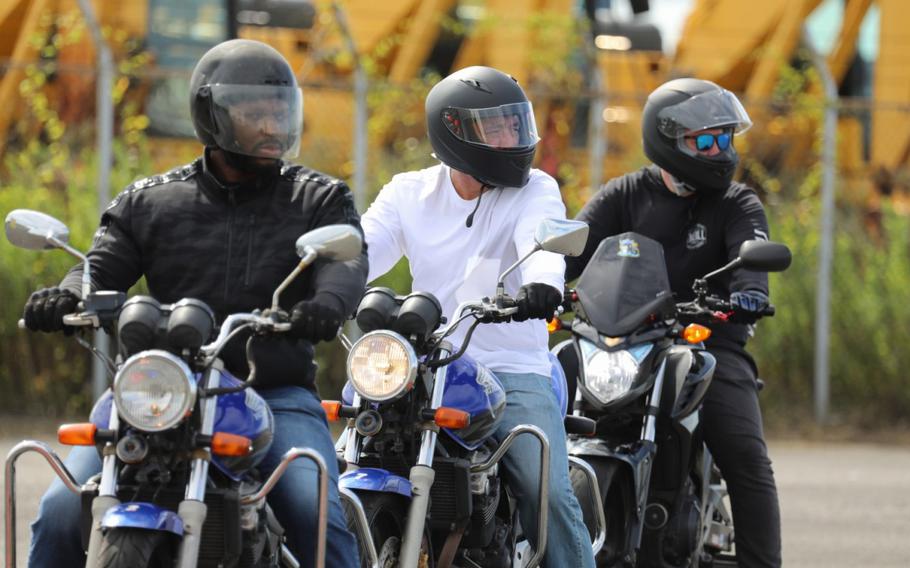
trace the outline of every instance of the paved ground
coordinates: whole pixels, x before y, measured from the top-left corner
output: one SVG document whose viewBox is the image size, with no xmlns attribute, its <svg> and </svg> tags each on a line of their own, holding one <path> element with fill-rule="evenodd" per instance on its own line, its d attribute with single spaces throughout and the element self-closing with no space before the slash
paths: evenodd
<svg viewBox="0 0 910 568">
<path fill-rule="evenodd" d="M 910 445 L 819 443 L 772 441 L 770 445 L 780 492 L 783 521 L 784 566 L 805 568 L 910 567 Z M 24 558 L 28 543 L 28 521 L 35 515 L 38 499 L 53 475 L 41 457 L 25 454 L 17 464 L 17 481 L 19 497 L 17 502 L 19 566 L 25 566 Z M 23 436 L 53 441 L 53 426 L 45 422 L 0 420 L 0 455 L 4 456 Z"/>
</svg>

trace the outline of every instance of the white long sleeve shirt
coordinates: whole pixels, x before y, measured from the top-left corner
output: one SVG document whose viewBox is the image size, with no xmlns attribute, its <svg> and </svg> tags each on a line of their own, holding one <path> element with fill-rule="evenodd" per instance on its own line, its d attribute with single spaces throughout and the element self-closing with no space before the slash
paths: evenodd
<svg viewBox="0 0 910 568">
<path fill-rule="evenodd" d="M 412 290 L 429 292 L 438 298 L 449 322 L 453 320 L 457 306 L 463 301 L 475 301 L 495 294 L 498 276 L 535 246 L 534 233 L 539 222 L 546 218 L 565 218 L 565 210 L 556 181 L 541 170 L 532 170 L 528 184 L 522 188 L 499 188 L 484 192 L 470 229 L 465 222 L 477 204 L 477 200 L 464 200 L 455 191 L 448 166 L 441 165 L 396 175 L 381 191 L 361 220 L 367 241 L 370 267 L 368 282 L 386 273 L 405 255 L 408 259 L 413 280 Z M 548 337 L 545 321 L 538 319 L 498 324 L 478 324 L 466 353 L 496 372 L 549 374 Z M 514 297 L 521 285 L 533 282 L 548 284 L 563 292 L 565 263 L 561 255 L 539 250 L 505 279 L 505 291 Z M 456 349 L 462 344 L 468 325 L 468 320 L 449 338 Z"/>
</svg>

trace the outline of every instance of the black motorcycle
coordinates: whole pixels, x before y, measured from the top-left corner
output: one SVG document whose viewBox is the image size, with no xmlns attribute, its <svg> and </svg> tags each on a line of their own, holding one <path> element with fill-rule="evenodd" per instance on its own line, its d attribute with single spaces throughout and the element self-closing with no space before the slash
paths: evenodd
<svg viewBox="0 0 910 568">
<path fill-rule="evenodd" d="M 567 293 L 567 304 L 575 313 L 574 321 L 558 322 L 573 335 L 553 348 L 571 381 L 577 379 L 573 413 L 597 421 L 595 436 L 569 436 L 569 453 L 591 464 L 597 476 L 602 502 L 593 497 L 584 478 L 573 470 L 573 484 L 589 528 L 594 526 L 601 505 L 606 521 L 606 541 L 597 557 L 599 566 L 697 567 L 735 565 L 733 522 L 724 500 L 727 491 L 701 436 L 698 412 L 714 374 L 715 360 L 701 344 L 712 333 L 706 325 L 721 325 L 732 317 L 741 317 L 726 299 L 710 295 L 707 280 L 738 268 L 767 272 L 785 270 L 791 262 L 790 250 L 783 244 L 756 240 L 743 243 L 738 258 L 694 282 L 695 300 L 677 304 L 672 296 L 661 244 L 631 231 L 602 241 L 573 290 Z M 771 305 L 754 318 L 774 315 Z"/>
</svg>

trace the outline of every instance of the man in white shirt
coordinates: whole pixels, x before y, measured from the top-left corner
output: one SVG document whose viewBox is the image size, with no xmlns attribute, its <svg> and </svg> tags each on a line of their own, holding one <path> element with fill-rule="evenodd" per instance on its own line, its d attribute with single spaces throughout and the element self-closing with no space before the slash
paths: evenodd
<svg viewBox="0 0 910 568">
<path fill-rule="evenodd" d="M 404 254 L 409 260 L 414 290 L 430 292 L 439 299 L 450 322 L 459 303 L 494 295 L 498 276 L 534 247 L 534 232 L 541 219 L 566 217 L 557 182 L 543 171 L 530 169 L 538 139 L 532 106 L 514 78 L 489 67 L 470 67 L 452 74 L 436 84 L 425 99 L 428 134 L 437 159 L 443 163 L 429 168 L 397 175 L 385 186 L 362 219 L 369 251 L 369 282 L 390 270 Z M 533 424 L 545 431 L 550 443 L 548 535 L 544 566 L 594 567 L 588 531 L 570 485 L 562 411 L 551 388 L 547 332 L 544 319 L 550 317 L 559 304 L 564 283 L 564 260 L 560 255 L 538 251 L 505 279 L 505 291 L 517 300 L 518 310 L 511 323 L 478 325 L 466 353 L 494 372 L 507 392 L 507 407 L 495 436 L 500 441 L 518 424 Z M 509 486 L 518 499 L 521 522 L 536 547 L 536 532 L 539 443 L 528 436 L 520 436 L 503 460 Z M 457 349 L 464 340 L 465 325 L 449 338 Z"/>
</svg>

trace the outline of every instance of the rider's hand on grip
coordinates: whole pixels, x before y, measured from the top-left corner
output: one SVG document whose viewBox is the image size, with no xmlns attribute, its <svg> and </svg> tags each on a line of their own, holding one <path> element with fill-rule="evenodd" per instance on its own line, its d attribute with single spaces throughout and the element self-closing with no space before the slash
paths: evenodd
<svg viewBox="0 0 910 568">
<path fill-rule="evenodd" d="M 765 293 L 755 290 L 741 291 L 730 293 L 730 303 L 733 308 L 733 314 L 729 321 L 737 323 L 751 323 L 763 315 L 764 311 L 769 305 L 769 298 Z"/>
<path fill-rule="evenodd" d="M 308 340 L 314 343 L 321 341 L 328 341 L 335 338 L 344 319 L 343 310 L 343 305 L 340 299 L 331 294 L 322 293 L 312 299 L 299 302 L 292 308 L 290 320 L 291 326 L 290 334 L 296 337 Z"/>
<path fill-rule="evenodd" d="M 80 299 L 70 290 L 54 287 L 41 289 L 33 293 L 25 304 L 23 316 L 26 327 L 33 331 L 55 332 L 63 330 L 68 334 L 73 333 L 73 328 L 64 325 L 63 317 L 76 311 Z"/>
<path fill-rule="evenodd" d="M 530 283 L 521 287 L 516 296 L 517 311 L 513 316 L 513 321 L 524 321 L 528 319 L 549 319 L 553 317 L 554 312 L 562 301 L 562 296 L 558 290 L 552 286 L 542 283 Z"/>
</svg>

